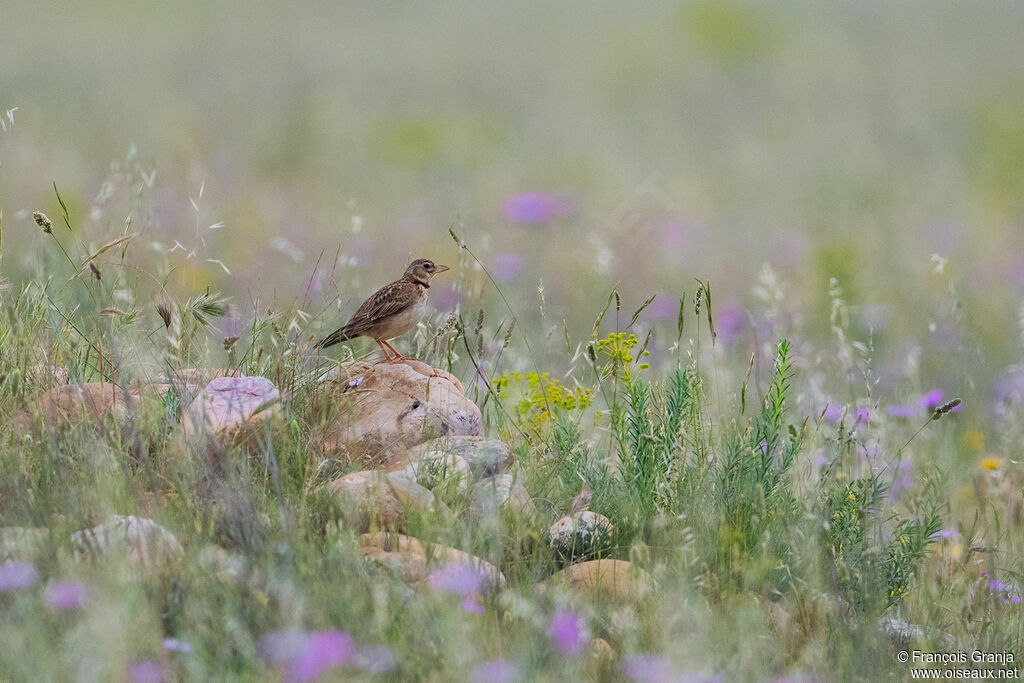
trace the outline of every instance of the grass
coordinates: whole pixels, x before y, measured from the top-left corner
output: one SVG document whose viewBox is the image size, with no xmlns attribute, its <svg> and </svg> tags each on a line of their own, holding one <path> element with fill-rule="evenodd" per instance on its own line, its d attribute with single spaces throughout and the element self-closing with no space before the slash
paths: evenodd
<svg viewBox="0 0 1024 683">
<path fill-rule="evenodd" d="M 345 665 L 325 670 L 324 678 L 595 680 L 697 678 L 903 680 L 899 651 L 1022 653 L 1024 366 L 1021 362 L 1024 194 L 1021 5 L 1003 0 L 967 7 L 779 4 L 769 12 L 747 1 L 596 3 L 306 4 L 262 8 L 185 0 L 167 8 L 127 3 L 8 3 L 0 49 L 0 551 L 20 561 L 1 581 L 32 584 L 0 593 L 0 680 L 268 680 L 282 674 L 266 657 L 305 631 Z M 317 357 L 311 346 L 408 261 L 422 255 L 452 266 L 431 290 L 431 317 L 398 347 L 458 376 L 483 414 L 487 436 L 508 441 L 537 515 L 475 516 L 470 495 L 434 471 L 427 478 L 449 512 L 409 514 L 409 534 L 477 554 L 502 569 L 510 587 L 464 609 L 463 598 L 436 588 L 417 592 L 361 559 L 349 511 L 320 486 L 361 466 L 323 455 L 312 446 L 330 416 L 316 380 L 336 362 L 366 356 L 365 339 Z M 198 367 L 269 378 L 284 395 L 280 413 L 214 465 L 178 443 L 185 388 L 145 396 L 128 414 L 15 440 L 5 428 L 50 387 L 105 380 L 114 399 L 149 381 Z M 119 513 L 154 518 L 179 540 L 184 555 L 151 574 L 122 558 L 78 559 L 72 535 Z M 551 583 L 565 565 L 594 557 L 629 561 L 648 575 L 653 589 L 641 600 L 596 599 Z M 549 548 L 548 528 L 582 496 L 614 526 L 596 547 Z M 614 655 L 602 663 L 564 643 L 604 638 Z"/>
<path fill-rule="evenodd" d="M 568 366 L 502 373 L 502 366 L 535 365 L 507 316 L 491 327 L 482 308 L 470 328 L 457 316 L 419 330 L 413 340 L 422 357 L 461 376 L 484 410 L 486 434 L 506 440 L 517 454 L 517 474 L 536 503 L 537 515 L 473 516 L 468 494 L 433 476 L 434 489 L 451 513 L 409 514 L 409 535 L 460 548 L 496 564 L 510 581 L 506 592 L 482 597 L 482 614 L 442 591 L 419 593 L 360 559 L 356 530 L 322 484 L 359 466 L 323 457 L 308 446 L 320 424 L 316 378 L 330 361 L 311 355 L 311 341 L 332 316 L 252 301 L 248 322 L 222 343 L 216 326 L 237 304 L 209 290 L 177 300 L 159 280 L 167 262 L 147 263 L 122 235 L 98 247 L 79 238 L 72 213 L 58 226 L 40 217 L 44 272 L 2 292 L 0 420 L 4 424 L 61 376 L 127 387 L 188 366 L 268 376 L 285 394 L 281 416 L 211 467 L 205 456 L 182 448 L 176 436 L 182 408 L 176 392 L 142 401 L 133 421 L 103 419 L 21 440 L 5 433 L 0 460 L 0 526 L 41 529 L 38 544 L 11 553 L 37 569 L 39 584 L 0 594 L 0 634 L 9 645 L 0 656 L 0 669 L 12 679 L 137 678 L 153 667 L 174 678 L 250 680 L 276 676 L 266 659 L 266 638 L 293 629 L 322 631 L 384 657 L 382 677 L 453 680 L 486 673 L 478 667 L 497 661 L 525 679 L 639 677 L 645 666 L 733 679 L 770 677 L 903 678 L 909 669 L 895 658 L 899 649 L 1013 651 L 1022 642 L 1020 476 L 1014 463 L 1000 459 L 967 469 L 947 468 L 964 444 L 952 401 L 922 414 L 919 424 L 889 417 L 868 399 L 811 411 L 803 363 L 816 350 L 780 339 L 763 378 L 731 362 L 716 347 L 710 286 L 700 282 L 695 300 L 681 299 L 677 331 L 693 335 L 687 354 L 677 343 L 674 358 L 652 368 L 646 342 L 620 328 L 621 296 L 613 291 L 588 340 L 565 338 Z M 151 517 L 175 534 L 185 556 L 150 575 L 133 571 L 125 558 L 76 560 L 69 536 L 116 513 Z M 562 589 L 538 590 L 560 567 L 595 557 L 628 560 L 651 576 L 654 589 L 642 600 L 626 603 Z M 554 552 L 545 545 L 546 530 L 584 489 L 592 492 L 591 509 L 609 518 L 615 530 L 588 554 Z M 584 634 L 608 641 L 615 655 L 603 664 L 585 654 L 562 652 L 549 631 L 557 610 L 578 616 Z M 47 606 L 47 587 L 62 579 L 85 584 L 84 605 L 67 611 Z M 350 659 L 348 668 L 329 669 L 324 675 L 373 677 Z M 843 332 L 841 293 L 834 287 L 836 332 Z"/>
</svg>

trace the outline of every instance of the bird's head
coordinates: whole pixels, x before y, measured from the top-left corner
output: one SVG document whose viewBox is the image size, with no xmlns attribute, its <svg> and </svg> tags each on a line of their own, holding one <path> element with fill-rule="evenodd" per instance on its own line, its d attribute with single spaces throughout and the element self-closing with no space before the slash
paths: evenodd
<svg viewBox="0 0 1024 683">
<path fill-rule="evenodd" d="M 448 266 L 437 264 L 428 259 L 416 259 L 410 263 L 405 272 L 404 277 L 405 279 L 428 287 L 432 277 L 439 273 L 449 270 Z"/>
</svg>

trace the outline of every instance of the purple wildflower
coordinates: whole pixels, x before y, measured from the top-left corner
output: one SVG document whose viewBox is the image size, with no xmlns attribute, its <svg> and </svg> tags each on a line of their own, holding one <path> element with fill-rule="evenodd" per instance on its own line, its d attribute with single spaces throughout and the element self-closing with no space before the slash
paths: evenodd
<svg viewBox="0 0 1024 683">
<path fill-rule="evenodd" d="M 857 408 L 855 415 L 856 417 L 855 427 L 863 423 L 866 427 L 869 424 L 871 412 L 869 408 L 865 407 Z"/>
<path fill-rule="evenodd" d="M 431 301 L 433 306 L 439 310 L 446 311 L 453 310 L 460 300 L 459 292 L 449 289 L 443 289 L 431 294 Z"/>
<path fill-rule="evenodd" d="M 462 607 L 466 612 L 481 613 L 479 614 L 485 613 L 486 610 L 484 606 L 477 602 L 477 595 L 469 595 L 462 601 Z"/>
<path fill-rule="evenodd" d="M 133 683 L 163 683 L 167 678 L 166 673 L 162 665 L 157 662 L 149 660 L 135 662 L 129 666 L 128 673 L 128 679 Z"/>
<path fill-rule="evenodd" d="M 551 641 L 562 654 L 576 656 L 582 652 L 590 639 L 589 633 L 585 621 L 574 612 L 566 610 L 559 610 L 553 615 L 548 632 Z"/>
<path fill-rule="evenodd" d="M 822 411 L 824 419 L 829 422 L 836 423 L 840 421 L 842 417 L 843 411 L 842 407 L 836 403 L 829 401 Z"/>
<path fill-rule="evenodd" d="M 429 578 L 430 587 L 435 590 L 460 595 L 465 597 L 478 595 L 484 586 L 486 578 L 482 573 L 470 565 L 458 564 L 450 564 L 442 569 L 432 572 Z"/>
<path fill-rule="evenodd" d="M 565 207 L 562 201 L 551 195 L 535 192 L 530 192 L 513 195 L 506 199 L 503 209 L 504 215 L 509 221 L 525 223 L 538 223 L 548 221 L 565 213 Z"/>
<path fill-rule="evenodd" d="M 351 658 L 355 651 L 354 641 L 349 635 L 336 629 L 308 632 L 295 629 L 287 629 L 264 634 L 257 643 L 257 648 L 261 658 L 269 665 L 282 667 L 285 679 L 289 681 L 305 681 L 314 679 L 327 669 L 343 665 Z"/>
<path fill-rule="evenodd" d="M 39 579 L 38 573 L 33 565 L 26 563 L 12 561 L 8 561 L 0 566 L 0 592 L 5 592 L 29 588 L 37 583 Z"/>
<path fill-rule="evenodd" d="M 511 281 L 520 275 L 524 268 L 524 263 L 522 257 L 516 253 L 499 253 L 494 256 L 490 271 L 497 282 L 505 283 Z"/>
<path fill-rule="evenodd" d="M 663 246 L 670 250 L 680 249 L 688 246 L 691 241 L 691 231 L 687 224 L 677 220 L 668 221 L 662 228 L 661 237 L 661 242 Z"/>
<path fill-rule="evenodd" d="M 940 389 L 936 389 L 921 396 L 918 401 L 918 406 L 931 410 L 942 403 L 943 395 L 943 391 Z"/>
<path fill-rule="evenodd" d="M 958 538 L 958 533 L 956 529 L 952 528 L 948 528 L 946 529 L 942 529 L 932 534 L 930 538 L 935 538 L 954 539 Z"/>
<path fill-rule="evenodd" d="M 632 680 L 650 683 L 663 683 L 676 680 L 678 677 L 670 661 L 666 657 L 656 654 L 640 654 L 627 658 L 624 667 L 626 676 Z"/>
<path fill-rule="evenodd" d="M 494 661 L 483 662 L 477 665 L 470 671 L 469 680 L 472 683 L 512 683 L 521 679 L 520 673 L 517 666 L 513 663 L 507 660 L 498 660 Z"/>
<path fill-rule="evenodd" d="M 643 312 L 649 318 L 658 320 L 673 319 L 677 318 L 679 306 L 678 299 L 662 291 L 657 293 L 654 299 Z"/>
<path fill-rule="evenodd" d="M 88 587 L 85 583 L 72 581 L 61 581 L 50 584 L 45 591 L 45 601 L 48 607 L 55 610 L 73 610 L 83 607 L 87 599 Z"/>
<path fill-rule="evenodd" d="M 715 316 L 715 324 L 718 341 L 727 346 L 731 345 L 747 328 L 749 324 L 746 312 L 738 306 L 733 304 L 726 304 L 718 310 Z"/>
<path fill-rule="evenodd" d="M 309 632 L 302 652 L 287 663 L 285 671 L 288 681 L 309 681 L 318 678 L 324 671 L 346 664 L 355 652 L 354 640 L 348 634 L 336 629 Z"/>
</svg>

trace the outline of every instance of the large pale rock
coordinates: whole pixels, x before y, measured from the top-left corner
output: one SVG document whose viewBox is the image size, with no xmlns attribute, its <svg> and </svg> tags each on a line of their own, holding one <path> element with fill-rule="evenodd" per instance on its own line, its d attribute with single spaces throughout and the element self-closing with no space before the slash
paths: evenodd
<svg viewBox="0 0 1024 683">
<path fill-rule="evenodd" d="M 327 489 L 348 505 L 349 522 L 363 532 L 371 528 L 401 530 L 405 528 L 407 511 L 421 513 L 431 511 L 446 510 L 445 506 L 436 499 L 433 493 L 408 478 L 401 473 L 387 473 L 379 471 L 362 471 L 345 475 L 327 484 Z"/>
<path fill-rule="evenodd" d="M 182 416 L 182 434 L 185 439 L 201 441 L 228 449 L 242 440 L 263 421 L 277 414 L 279 410 L 280 392 L 269 379 L 256 376 L 244 377 L 219 377 L 212 380 L 196 396 Z"/>
<path fill-rule="evenodd" d="M 535 506 L 529 494 L 521 482 L 513 474 L 502 474 L 486 478 L 476 483 L 473 489 L 473 496 L 470 509 L 475 514 L 483 516 L 498 516 L 501 512 L 508 510 L 523 516 L 532 516 L 535 512 Z"/>
<path fill-rule="evenodd" d="M 324 454 L 346 456 L 350 461 L 374 467 L 381 466 L 396 454 L 426 441 L 444 436 L 479 435 L 483 429 L 480 409 L 462 393 L 461 384 L 450 374 L 417 361 L 379 364 L 354 362 L 339 366 L 321 382 L 321 394 L 314 399 L 314 419 L 323 427 L 315 443 Z M 392 469 L 401 469 L 407 462 Z"/>
<path fill-rule="evenodd" d="M 572 565 L 558 572 L 547 581 L 547 585 L 570 588 L 578 592 L 603 599 L 610 599 L 632 601 L 642 598 L 649 592 L 651 585 L 650 579 L 646 572 L 623 560 L 601 559 Z"/>
<path fill-rule="evenodd" d="M 112 414 L 121 424 L 127 424 L 137 411 L 139 402 L 146 396 L 153 395 L 160 396 L 170 388 L 167 384 L 141 384 L 126 388 L 103 382 L 64 384 L 51 389 L 29 402 L 26 408 L 15 416 L 9 427 L 18 436 L 30 434 L 37 425 L 45 429 L 52 429 L 84 422 L 96 422 Z"/>
<path fill-rule="evenodd" d="M 152 520 L 139 517 L 114 515 L 98 526 L 71 534 L 71 541 L 76 552 L 80 557 L 93 558 L 122 552 L 132 565 L 148 573 L 182 556 L 183 549 L 172 533 Z"/>
<path fill-rule="evenodd" d="M 469 465 L 475 477 L 484 477 L 506 472 L 512 463 L 512 453 L 509 445 L 499 440 L 486 438 L 481 436 L 449 436 L 431 440 L 397 453 L 387 460 L 385 467 L 388 471 L 400 470 L 417 461 L 451 455 L 456 456 Z"/>
<path fill-rule="evenodd" d="M 454 565 L 459 566 L 470 566 L 477 570 L 487 578 L 488 586 L 490 590 L 503 590 L 506 586 L 506 580 L 503 574 L 491 563 L 458 549 L 437 544 L 426 544 L 415 538 L 395 533 L 378 532 L 360 535 L 361 551 L 366 558 L 390 562 L 398 562 L 406 573 L 406 583 L 417 584 L 429 575 L 427 569 Z M 407 556 L 422 558 L 422 563 Z"/>
<path fill-rule="evenodd" d="M 611 522 L 604 516 L 591 511 L 585 510 L 563 517 L 549 527 L 549 542 L 552 548 L 557 552 L 578 557 L 591 554 L 600 549 L 603 544 L 607 541 L 613 529 Z"/>
</svg>

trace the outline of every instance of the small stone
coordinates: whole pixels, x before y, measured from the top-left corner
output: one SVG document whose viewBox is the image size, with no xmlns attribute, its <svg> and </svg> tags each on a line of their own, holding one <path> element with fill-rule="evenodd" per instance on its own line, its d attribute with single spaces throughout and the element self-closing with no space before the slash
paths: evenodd
<svg viewBox="0 0 1024 683">
<path fill-rule="evenodd" d="M 28 406 L 14 417 L 9 426 L 16 436 L 21 437 L 32 433 L 37 426 L 45 431 L 86 422 L 98 422 L 109 416 L 113 416 L 123 425 L 129 424 L 137 411 L 139 402 L 147 396 L 160 396 L 171 387 L 161 384 L 140 384 L 127 389 L 104 381 L 78 384 L 64 384 L 51 389 L 29 402 Z"/>
<path fill-rule="evenodd" d="M 615 654 L 614 650 L 608 641 L 602 638 L 592 638 L 586 649 L 587 664 L 599 672 L 607 673 L 613 669 L 615 662 Z"/>
<path fill-rule="evenodd" d="M 588 510 L 564 516 L 549 527 L 550 544 L 552 548 L 558 552 L 576 557 L 586 556 L 592 554 L 601 548 L 609 538 L 613 529 L 611 522 L 604 516 Z"/>
<path fill-rule="evenodd" d="M 509 445 L 499 440 L 486 438 L 481 436 L 449 436 L 428 441 L 401 452 L 389 458 L 385 466 L 389 471 L 402 469 L 409 464 L 422 459 L 453 455 L 457 456 L 469 465 L 475 478 L 491 476 L 507 471 L 512 462 L 512 453 Z"/>
<path fill-rule="evenodd" d="M 215 445 L 221 448 L 229 448 L 239 442 L 264 420 L 276 414 L 279 409 L 280 393 L 271 381 L 262 377 L 219 377 L 210 381 L 187 408 L 182 417 L 182 435 L 187 440 L 203 440 L 208 446 Z"/>
<path fill-rule="evenodd" d="M 71 534 L 71 540 L 76 553 L 82 557 L 94 558 L 115 553 L 124 553 L 128 560 L 138 568 L 151 572 L 164 564 L 183 556 L 183 549 L 172 533 L 152 520 L 139 517 L 114 515 L 98 526 Z"/>
<path fill-rule="evenodd" d="M 414 481 L 427 488 L 433 490 L 439 487 L 454 486 L 459 492 L 468 488 L 471 476 L 471 469 L 467 462 L 453 453 L 432 453 L 425 457 L 411 462 L 399 472 L 410 480 Z"/>
<path fill-rule="evenodd" d="M 401 534 L 378 532 L 360 535 L 360 545 L 364 556 L 380 559 L 378 555 L 382 553 L 394 556 L 401 555 L 414 555 L 424 559 L 424 567 L 431 566 L 439 567 L 450 566 L 471 566 L 487 577 L 490 590 L 498 591 L 506 588 L 506 580 L 503 574 L 491 563 L 458 549 L 438 544 L 425 544 L 417 539 Z M 398 558 L 386 558 L 397 560 Z"/>
<path fill-rule="evenodd" d="M 430 491 L 411 480 L 402 473 L 388 473 L 377 471 L 361 471 L 345 475 L 327 484 L 327 488 L 350 506 L 348 511 L 350 523 L 361 531 L 377 528 L 397 531 L 405 528 L 405 511 L 421 513 L 446 509 Z"/>
<path fill-rule="evenodd" d="M 510 474 L 501 474 L 481 480 L 474 486 L 471 510 L 476 514 L 484 516 L 497 516 L 502 510 L 509 510 L 523 516 L 531 516 L 536 513 L 534 503 L 522 483 L 514 476 Z"/>
<path fill-rule="evenodd" d="M 549 578 L 546 587 L 562 586 L 600 598 L 634 601 L 643 597 L 649 592 L 651 585 L 650 579 L 646 572 L 632 566 L 628 561 L 609 559 L 600 559 L 571 565 Z"/>
</svg>

